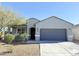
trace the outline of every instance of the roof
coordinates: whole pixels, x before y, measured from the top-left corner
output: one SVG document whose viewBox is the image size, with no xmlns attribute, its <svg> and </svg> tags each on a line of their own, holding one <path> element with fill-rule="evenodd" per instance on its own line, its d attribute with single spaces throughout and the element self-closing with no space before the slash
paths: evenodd
<svg viewBox="0 0 79 59">
<path fill-rule="evenodd" d="M 37 25 L 35 24 L 40 22 L 41 21 L 35 18 L 29 18 L 28 21 L 30 20 L 33 20 L 37 22 L 35 23 L 33 24 L 35 25 Z M 30 22 L 28 22 L 28 23 L 29 23 Z"/>
<path fill-rule="evenodd" d="M 63 21 L 69 24 L 73 25 L 75 25 L 71 23 L 60 18 L 55 16 L 50 16 L 52 17 L 49 17 L 37 23 L 35 24 L 37 24 L 44 21 L 50 19 L 48 18 L 53 18 L 53 17 Z"/>
<path fill-rule="evenodd" d="M 79 24 L 78 24 L 73 27 L 79 27 Z"/>
<path fill-rule="evenodd" d="M 30 20 L 41 21 L 35 18 L 31 18 L 27 19 Z"/>
<path fill-rule="evenodd" d="M 28 26 L 26 24 L 22 24 L 20 25 L 13 25 L 10 27 L 14 27 L 23 26 Z"/>
</svg>

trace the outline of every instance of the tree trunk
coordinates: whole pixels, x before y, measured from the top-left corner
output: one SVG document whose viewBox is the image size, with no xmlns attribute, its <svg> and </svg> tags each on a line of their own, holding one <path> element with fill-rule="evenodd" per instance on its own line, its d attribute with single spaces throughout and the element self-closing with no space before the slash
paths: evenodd
<svg viewBox="0 0 79 59">
<path fill-rule="evenodd" d="M 3 26 L 2 36 L 2 40 L 4 40 L 5 34 L 5 28 Z"/>
</svg>

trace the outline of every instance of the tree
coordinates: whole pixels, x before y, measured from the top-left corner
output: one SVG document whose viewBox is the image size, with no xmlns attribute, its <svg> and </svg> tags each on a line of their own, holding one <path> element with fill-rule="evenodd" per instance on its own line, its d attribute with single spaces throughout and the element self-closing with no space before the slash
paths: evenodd
<svg viewBox="0 0 79 59">
<path fill-rule="evenodd" d="M 27 24 L 26 23 L 26 19 L 25 19 L 21 17 L 17 18 L 15 18 L 17 19 L 13 21 L 14 23 L 13 22 L 12 26 L 17 25 Z"/>
<path fill-rule="evenodd" d="M 0 32 L 5 32 L 5 28 L 10 26 L 17 25 L 25 24 L 26 21 L 25 21 L 23 17 L 17 16 L 16 13 L 13 12 L 9 10 L 3 9 L 1 9 L 0 12 Z M 2 37 L 2 34 L 1 35 Z"/>
</svg>

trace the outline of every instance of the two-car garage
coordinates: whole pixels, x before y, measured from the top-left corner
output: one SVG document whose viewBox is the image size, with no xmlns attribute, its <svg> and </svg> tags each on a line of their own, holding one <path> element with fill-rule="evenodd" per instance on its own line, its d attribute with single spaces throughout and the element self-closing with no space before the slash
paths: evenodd
<svg viewBox="0 0 79 59">
<path fill-rule="evenodd" d="M 40 40 L 43 41 L 67 41 L 67 36 L 66 29 L 41 29 L 40 32 Z"/>
</svg>

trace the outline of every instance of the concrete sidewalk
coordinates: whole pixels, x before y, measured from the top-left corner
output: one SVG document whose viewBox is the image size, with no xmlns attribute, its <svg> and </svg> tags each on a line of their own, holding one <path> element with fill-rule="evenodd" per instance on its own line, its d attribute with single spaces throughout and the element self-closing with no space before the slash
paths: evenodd
<svg viewBox="0 0 79 59">
<path fill-rule="evenodd" d="M 40 44 L 40 52 L 41 56 L 78 56 L 79 54 L 79 45 L 76 44 L 72 42 L 63 42 L 59 43 L 50 43 Z"/>
</svg>

